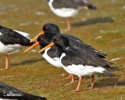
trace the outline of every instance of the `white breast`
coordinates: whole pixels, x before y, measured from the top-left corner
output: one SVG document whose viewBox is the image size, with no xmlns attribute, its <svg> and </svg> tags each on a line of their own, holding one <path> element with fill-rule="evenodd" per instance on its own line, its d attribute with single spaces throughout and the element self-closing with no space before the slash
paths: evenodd
<svg viewBox="0 0 125 100">
<path fill-rule="evenodd" d="M 57 58 L 52 58 L 47 55 L 47 52 L 51 47 L 47 49 L 46 49 L 43 55 L 42 56 L 52 65 L 56 67 L 62 67 L 62 65 L 59 59 L 60 58 L 55 57 Z"/>
</svg>

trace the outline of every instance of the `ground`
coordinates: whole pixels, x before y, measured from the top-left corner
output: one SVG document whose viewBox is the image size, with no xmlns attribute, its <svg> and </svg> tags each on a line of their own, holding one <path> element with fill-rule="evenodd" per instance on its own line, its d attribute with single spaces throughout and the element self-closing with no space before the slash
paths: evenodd
<svg viewBox="0 0 125 100">
<path fill-rule="evenodd" d="M 107 54 L 106 60 L 107 60 L 113 63 L 111 66 L 115 69 L 110 70 L 114 74 L 113 78 L 101 74 L 97 74 L 95 80 L 95 88 L 92 90 L 87 90 L 90 84 L 91 77 L 87 76 L 83 77 L 82 85 L 79 92 L 75 93 L 70 91 L 75 89 L 77 85 L 78 81 L 78 77 L 76 75 L 75 78 L 76 82 L 70 85 L 66 85 L 71 81 L 64 79 L 69 75 L 61 68 L 56 68 L 51 65 L 45 60 L 42 57 L 38 52 L 39 46 L 33 50 L 26 53 L 22 52 L 27 48 L 22 49 L 20 53 L 16 54 L 10 55 L 9 64 L 9 69 L 4 71 L 0 71 L 0 81 L 1 81 L 16 87 L 22 91 L 38 95 L 40 96 L 44 96 L 48 98 L 48 100 L 125 100 L 125 4 L 124 0 L 89 0 L 97 7 L 96 11 L 85 10 L 83 9 L 77 17 L 71 19 L 71 24 L 72 30 L 64 33 L 70 34 L 76 36 L 82 40 L 86 43 L 92 46 L 98 50 Z M 59 25 L 61 31 L 66 28 L 66 24 L 65 19 L 59 17 L 53 14 L 49 8 L 47 4 L 47 0 L 2 0 L 0 3 L 0 24 L 7 27 L 29 33 L 31 38 L 32 38 L 41 31 L 43 24 L 50 22 Z M 5 62 L 4 55 L 0 55 L 0 68 L 4 68 Z"/>
</svg>

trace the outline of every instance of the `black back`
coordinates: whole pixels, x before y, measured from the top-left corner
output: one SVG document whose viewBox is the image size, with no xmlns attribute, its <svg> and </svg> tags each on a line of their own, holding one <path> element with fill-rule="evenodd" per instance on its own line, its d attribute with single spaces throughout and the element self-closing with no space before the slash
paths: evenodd
<svg viewBox="0 0 125 100">
<path fill-rule="evenodd" d="M 55 36 L 55 35 L 60 34 L 63 36 L 67 37 L 71 45 L 75 47 L 73 48 L 82 48 L 83 52 L 85 50 L 90 51 L 103 58 L 105 58 L 106 54 L 103 53 L 98 51 L 99 50 L 94 49 L 93 47 L 88 45 L 78 38 L 74 36 L 66 34 L 64 34 L 60 33 L 60 30 L 58 26 L 52 23 L 48 23 L 44 25 L 43 28 L 44 33 L 47 35 L 46 38 L 48 36 L 50 40 L 49 41 Z"/>
</svg>

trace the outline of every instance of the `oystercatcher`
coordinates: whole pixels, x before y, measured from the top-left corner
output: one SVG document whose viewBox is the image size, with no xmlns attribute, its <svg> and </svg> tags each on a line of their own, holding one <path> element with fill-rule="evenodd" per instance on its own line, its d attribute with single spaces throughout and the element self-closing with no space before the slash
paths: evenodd
<svg viewBox="0 0 125 100">
<path fill-rule="evenodd" d="M 48 4 L 53 13 L 60 17 L 66 18 L 67 24 L 67 29 L 63 30 L 66 31 L 67 31 L 71 30 L 70 23 L 70 19 L 68 18 L 74 17 L 79 13 L 79 9 L 85 7 L 87 9 L 95 10 L 96 8 L 96 7 L 92 5 L 94 4 L 92 4 L 87 0 L 48 0 Z"/>
<path fill-rule="evenodd" d="M 70 40 L 65 36 L 61 34 L 56 34 L 58 35 L 54 36 L 51 43 L 39 51 L 40 52 L 42 52 L 48 48 L 54 46 L 56 46 L 57 52 L 57 54 L 64 69 L 66 71 L 71 74 L 77 75 L 79 78 L 79 80 L 76 90 L 75 89 L 76 92 L 80 90 L 79 89 L 82 79 L 82 76 L 88 75 L 92 75 L 92 82 L 90 87 L 88 88 L 91 89 L 94 87 L 94 73 L 103 73 L 109 75 L 111 77 L 114 75 L 108 71 L 107 68 L 113 68 L 111 67 L 110 66 L 111 63 L 105 60 L 104 57 L 98 55 L 98 53 L 95 53 L 92 48 L 91 50 L 84 46 L 84 48 L 77 47 L 71 44 Z"/>
<path fill-rule="evenodd" d="M 58 68 L 62 68 L 62 64 L 60 63 L 59 59 L 56 54 L 56 49 L 54 45 L 53 47 L 51 47 L 47 49 L 41 53 L 43 57 L 44 58 L 52 65 Z M 41 34 L 43 35 L 39 35 L 37 39 L 37 42 L 35 43 L 24 51 L 25 52 L 29 51 L 30 50 L 39 45 L 40 45 L 40 49 L 41 49 L 50 43 L 52 39 L 52 37 L 46 34 Z M 73 75 L 69 74 L 69 77 L 65 78 L 67 79 L 71 78 L 71 82 L 69 83 L 73 83 L 74 81 Z"/>
<path fill-rule="evenodd" d="M 50 23 L 46 23 L 43 27 L 41 32 L 36 36 L 32 39 L 31 38 L 31 42 L 35 41 L 40 34 L 47 34 L 45 35 L 52 39 L 55 35 L 60 34 L 68 38 L 70 42 L 73 46 L 77 48 L 81 48 L 83 51 L 87 49 L 88 50 L 94 53 L 102 58 L 105 58 L 106 54 L 102 53 L 95 49 L 93 47 L 86 44 L 81 40 L 80 39 L 76 37 L 71 35 L 65 34 L 60 33 L 60 29 L 59 28 L 56 24 Z M 71 83 L 75 82 L 74 81 L 73 76 L 70 74 L 68 78 L 66 79 L 71 78 L 72 79 Z M 49 42 L 51 42 L 50 39 Z"/>
<path fill-rule="evenodd" d="M 2 82 L 0 82 L 0 100 L 48 100 L 44 97 L 42 97 L 34 95 L 27 93 L 24 92 L 16 88 Z"/>
<path fill-rule="evenodd" d="M 11 54 L 19 52 L 22 47 L 26 46 L 30 46 L 35 42 L 31 42 L 30 44 L 29 34 L 27 33 L 22 32 L 17 30 L 13 30 L 9 28 L 1 26 L 0 27 L 0 54 L 4 54 L 6 55 L 5 60 L 6 58 L 6 64 L 5 69 L 6 69 L 10 68 L 8 66 L 8 55 Z"/>
</svg>

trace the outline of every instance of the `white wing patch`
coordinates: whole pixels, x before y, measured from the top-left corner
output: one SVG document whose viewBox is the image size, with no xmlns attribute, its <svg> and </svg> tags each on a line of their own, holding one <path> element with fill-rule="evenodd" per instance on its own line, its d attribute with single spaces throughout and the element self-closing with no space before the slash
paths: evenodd
<svg viewBox="0 0 125 100">
<path fill-rule="evenodd" d="M 0 34 L 1 35 L 2 35 L 1 31 Z"/>
</svg>

